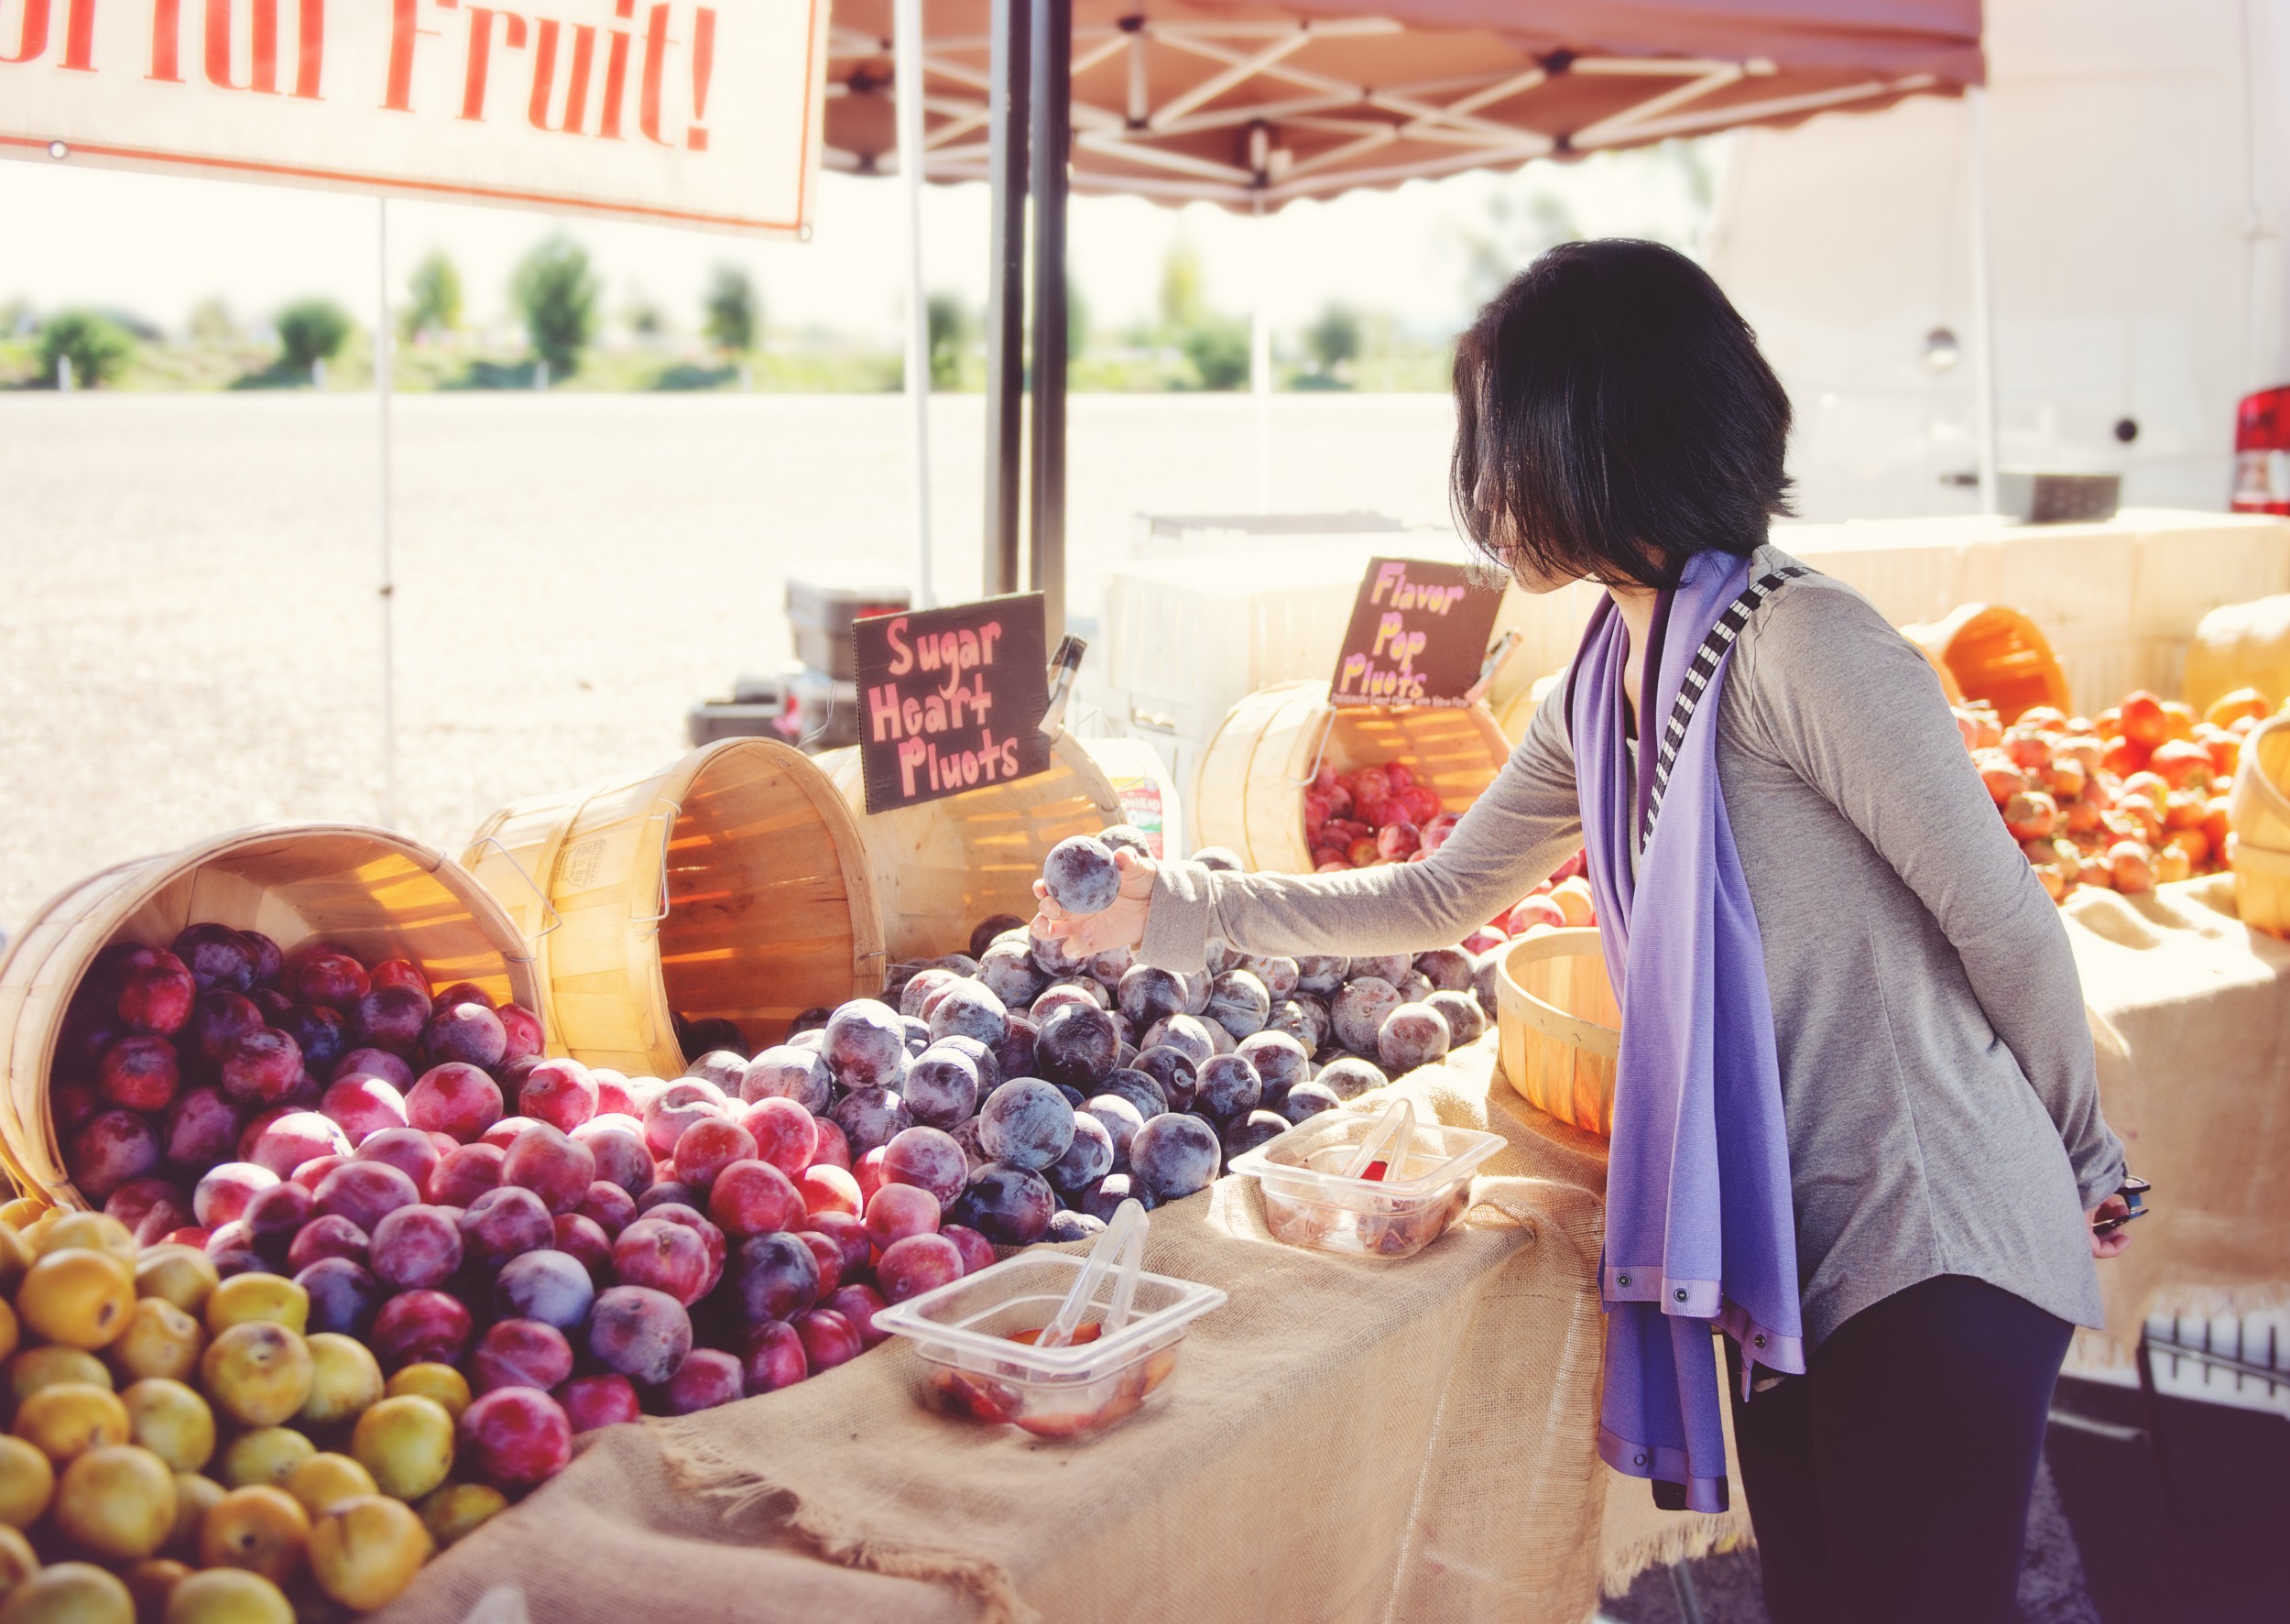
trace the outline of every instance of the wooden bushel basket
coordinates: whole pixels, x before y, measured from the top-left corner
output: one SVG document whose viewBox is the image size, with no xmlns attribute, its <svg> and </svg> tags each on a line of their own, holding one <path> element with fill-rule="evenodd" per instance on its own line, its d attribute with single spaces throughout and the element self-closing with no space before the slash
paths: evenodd
<svg viewBox="0 0 2290 1624">
<path fill-rule="evenodd" d="M 667 769 L 577 792 L 518 802 L 486 820 L 463 857 L 528 940 L 548 994 L 551 1049 L 637 1075 L 678 1076 L 687 1063 L 677 1038 L 674 1018 L 730 1019 L 758 1049 L 781 1038 L 798 1014 L 879 990 L 885 964 L 874 893 L 857 834 L 837 794 L 808 757 L 777 741 L 736 737 L 689 753 Z"/>
<path fill-rule="evenodd" d="M 2275 716 L 2257 725 L 2244 740 L 2229 801 L 2229 822 L 2233 832 L 2228 850 L 2240 919 L 2250 927 L 2278 937 L 2290 937 L 2290 716 Z"/>
<path fill-rule="evenodd" d="M 1610 1136 L 1620 1019 L 1595 928 L 1564 929 L 1538 927 L 1506 951 L 1497 978 L 1498 1019 L 1502 1073 L 1513 1088 L 1532 1104 L 1562 1121 L 1598 1136 Z"/>
<path fill-rule="evenodd" d="M 1343 769 L 1403 760 L 1440 798 L 1444 811 L 1461 812 L 1488 788 L 1507 759 L 1510 745 L 1484 703 L 1448 708 L 1330 707 L 1325 681 L 1297 681 L 1259 691 L 1232 707 L 1209 740 L 1199 765 L 1191 811 L 1196 845 L 1225 845 L 1254 870 L 1310 873 L 1314 866 L 1303 812 L 1303 796 L 1321 766 Z"/>
<path fill-rule="evenodd" d="M 889 953 L 893 962 L 926 959 L 966 950 L 977 923 L 997 913 L 1029 918 L 1036 907 L 1031 889 L 1050 848 L 1069 836 L 1091 834 L 1125 820 L 1119 797 L 1109 779 L 1078 740 L 1062 730 L 1052 742 L 1051 770 L 1031 778 L 970 790 L 957 795 L 868 816 L 865 811 L 864 776 L 856 746 L 821 754 L 816 760 L 847 806 L 864 845 Z"/>
<path fill-rule="evenodd" d="M 2069 685 L 2046 637 L 2033 620 L 2007 605 L 1963 605 L 1937 623 L 1903 627 L 1903 635 L 1918 647 L 1941 673 L 1944 689 L 1951 689 L 1950 700 L 1989 701 L 2007 726 L 2032 706 L 2049 705 L 2072 714 Z"/>
<path fill-rule="evenodd" d="M 316 937 L 368 964 L 397 956 L 416 962 L 437 986 L 471 980 L 496 998 L 542 1010 L 541 991 L 519 932 L 481 884 L 437 850 L 386 830 L 352 824 L 307 824 L 240 830 L 172 854 L 125 863 L 83 879 L 40 908 L 0 964 L 0 1159 L 19 1187 L 63 1205 L 87 1205 L 65 1172 L 50 1106 L 49 1074 L 68 1002 L 97 952 L 114 941 L 165 947 L 190 923 L 211 922 L 263 932 L 289 952 Z"/>
</svg>

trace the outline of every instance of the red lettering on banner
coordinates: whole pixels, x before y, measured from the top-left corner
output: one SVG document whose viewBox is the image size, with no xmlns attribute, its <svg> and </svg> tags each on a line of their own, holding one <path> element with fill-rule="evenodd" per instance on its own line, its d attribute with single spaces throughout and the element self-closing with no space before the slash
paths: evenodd
<svg viewBox="0 0 2290 1624">
<path fill-rule="evenodd" d="M 435 31 L 418 27 L 418 0 L 393 0 L 391 39 L 384 110 L 411 112 L 410 87 L 416 38 L 435 35 Z"/>
<path fill-rule="evenodd" d="M 208 82 L 219 89 L 271 93 L 276 93 L 277 0 L 251 0 L 249 80 L 245 84 L 235 82 L 232 72 L 234 0 L 205 0 L 204 66 Z"/>
<path fill-rule="evenodd" d="M 23 0 L 24 11 L 19 31 L 18 48 L 15 54 L 0 53 L 0 64 L 27 63 L 37 60 L 45 52 L 49 17 L 49 0 Z"/>
<path fill-rule="evenodd" d="M 639 109 L 639 127 L 644 136 L 660 146 L 672 146 L 660 136 L 660 104 L 661 84 L 668 48 L 672 43 L 668 37 L 670 5 L 657 3 L 649 8 L 645 38 L 645 56 Z"/>
<path fill-rule="evenodd" d="M 324 36 L 324 0 L 299 0 L 296 84 L 293 94 L 298 99 L 320 100 Z"/>
<path fill-rule="evenodd" d="M 604 103 L 598 134 L 604 138 L 622 139 L 621 118 L 631 36 L 627 30 L 616 28 L 611 31 Z M 633 16 L 633 0 L 616 0 L 615 16 L 627 21 Z"/>
<path fill-rule="evenodd" d="M 68 71 L 94 71 L 92 57 L 95 0 L 71 0 L 67 15 L 66 54 L 60 67 Z"/>
<path fill-rule="evenodd" d="M 713 69 L 716 16 L 714 9 L 703 7 L 696 12 L 692 64 L 693 106 L 692 125 L 687 133 L 686 145 L 692 151 L 706 151 L 708 147 L 708 135 L 704 123 Z"/>
<path fill-rule="evenodd" d="M 182 83 L 180 69 L 180 0 L 154 0 L 150 71 L 147 77 L 153 82 Z"/>
<path fill-rule="evenodd" d="M 485 7 L 471 7 L 468 14 L 471 21 L 462 120 L 483 122 L 495 18 L 499 16 L 506 24 L 504 45 L 510 49 L 523 49 L 527 43 L 526 21 L 519 14 Z"/>
<path fill-rule="evenodd" d="M 584 24 L 572 26 L 573 49 L 562 123 L 552 125 L 549 121 L 549 109 L 554 90 L 557 41 L 561 25 L 553 19 L 538 20 L 533 81 L 528 115 L 534 128 L 560 133 L 583 134 L 596 29 Z"/>
</svg>

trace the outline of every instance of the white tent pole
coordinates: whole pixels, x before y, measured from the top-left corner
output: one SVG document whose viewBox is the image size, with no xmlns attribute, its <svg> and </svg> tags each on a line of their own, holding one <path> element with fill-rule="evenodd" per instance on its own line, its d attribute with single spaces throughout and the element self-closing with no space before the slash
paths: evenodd
<svg viewBox="0 0 2290 1624">
<path fill-rule="evenodd" d="M 1990 147 L 1986 87 L 1974 84 L 1965 91 L 1971 127 L 1970 222 L 1969 238 L 1972 258 L 1972 326 L 1978 479 L 1981 511 L 1986 515 L 1998 512 L 1999 430 L 1998 426 L 1990 198 Z"/>
<path fill-rule="evenodd" d="M 933 604 L 928 409 L 931 378 L 927 299 L 924 291 L 921 245 L 921 194 L 923 183 L 923 90 L 925 75 L 921 0 L 894 0 L 895 118 L 899 169 L 906 194 L 908 309 L 905 385 L 911 409 L 918 604 L 926 608 Z"/>
<path fill-rule="evenodd" d="M 374 370 L 377 409 L 379 463 L 379 540 L 382 681 L 382 773 L 381 822 L 386 825 L 395 824 L 398 814 L 394 640 L 394 572 L 392 519 L 392 445 L 390 399 L 392 382 L 390 343 L 391 325 L 387 241 L 387 198 L 377 199 L 377 307 L 374 343 Z"/>
<path fill-rule="evenodd" d="M 1256 507 L 1260 512 L 1270 511 L 1270 414 L 1272 389 L 1270 327 L 1267 303 L 1271 279 L 1266 255 L 1267 231 L 1260 192 L 1256 202 L 1253 252 L 1256 272 L 1250 337 L 1250 366 L 1254 424 Z"/>
</svg>

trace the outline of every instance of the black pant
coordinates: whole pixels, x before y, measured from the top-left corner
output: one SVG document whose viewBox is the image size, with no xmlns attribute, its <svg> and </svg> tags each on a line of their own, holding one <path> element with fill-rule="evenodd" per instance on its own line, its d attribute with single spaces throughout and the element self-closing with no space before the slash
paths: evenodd
<svg viewBox="0 0 2290 1624">
<path fill-rule="evenodd" d="M 1728 1343 L 1738 1456 L 1761 1560 L 1765 1602 L 1776 1624 L 2011 1624 L 2030 1500 L 2054 1387 L 2073 1328 L 2015 1295 L 1970 1277 L 1943 1276 L 1898 1292 L 1853 1316 L 1811 1355 L 1806 1373 L 1740 1401 L 1738 1355 Z"/>
</svg>

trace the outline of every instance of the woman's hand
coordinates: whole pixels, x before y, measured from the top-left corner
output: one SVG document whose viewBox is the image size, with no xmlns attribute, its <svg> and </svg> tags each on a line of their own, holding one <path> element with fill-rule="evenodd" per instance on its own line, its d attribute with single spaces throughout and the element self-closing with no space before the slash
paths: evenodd
<svg viewBox="0 0 2290 1624">
<path fill-rule="evenodd" d="M 1117 901 L 1096 915 L 1070 915 L 1049 896 L 1046 886 L 1038 879 L 1032 888 L 1040 910 L 1029 925 L 1033 936 L 1063 942 L 1069 953 L 1081 958 L 1140 944 L 1143 939 L 1158 864 L 1126 848 L 1117 848 L 1114 856 L 1122 879 Z"/>
<path fill-rule="evenodd" d="M 2093 1229 L 2090 1237 L 2092 1254 L 2096 1259 L 2112 1258 L 2126 1250 L 2131 1239 L 2127 1225 L 2105 1233 Z M 2094 1225 L 2104 1219 L 2123 1217 L 2130 1210 L 2127 1201 L 2120 1193 L 2110 1196 L 2087 1215 L 2088 1223 Z"/>
</svg>

